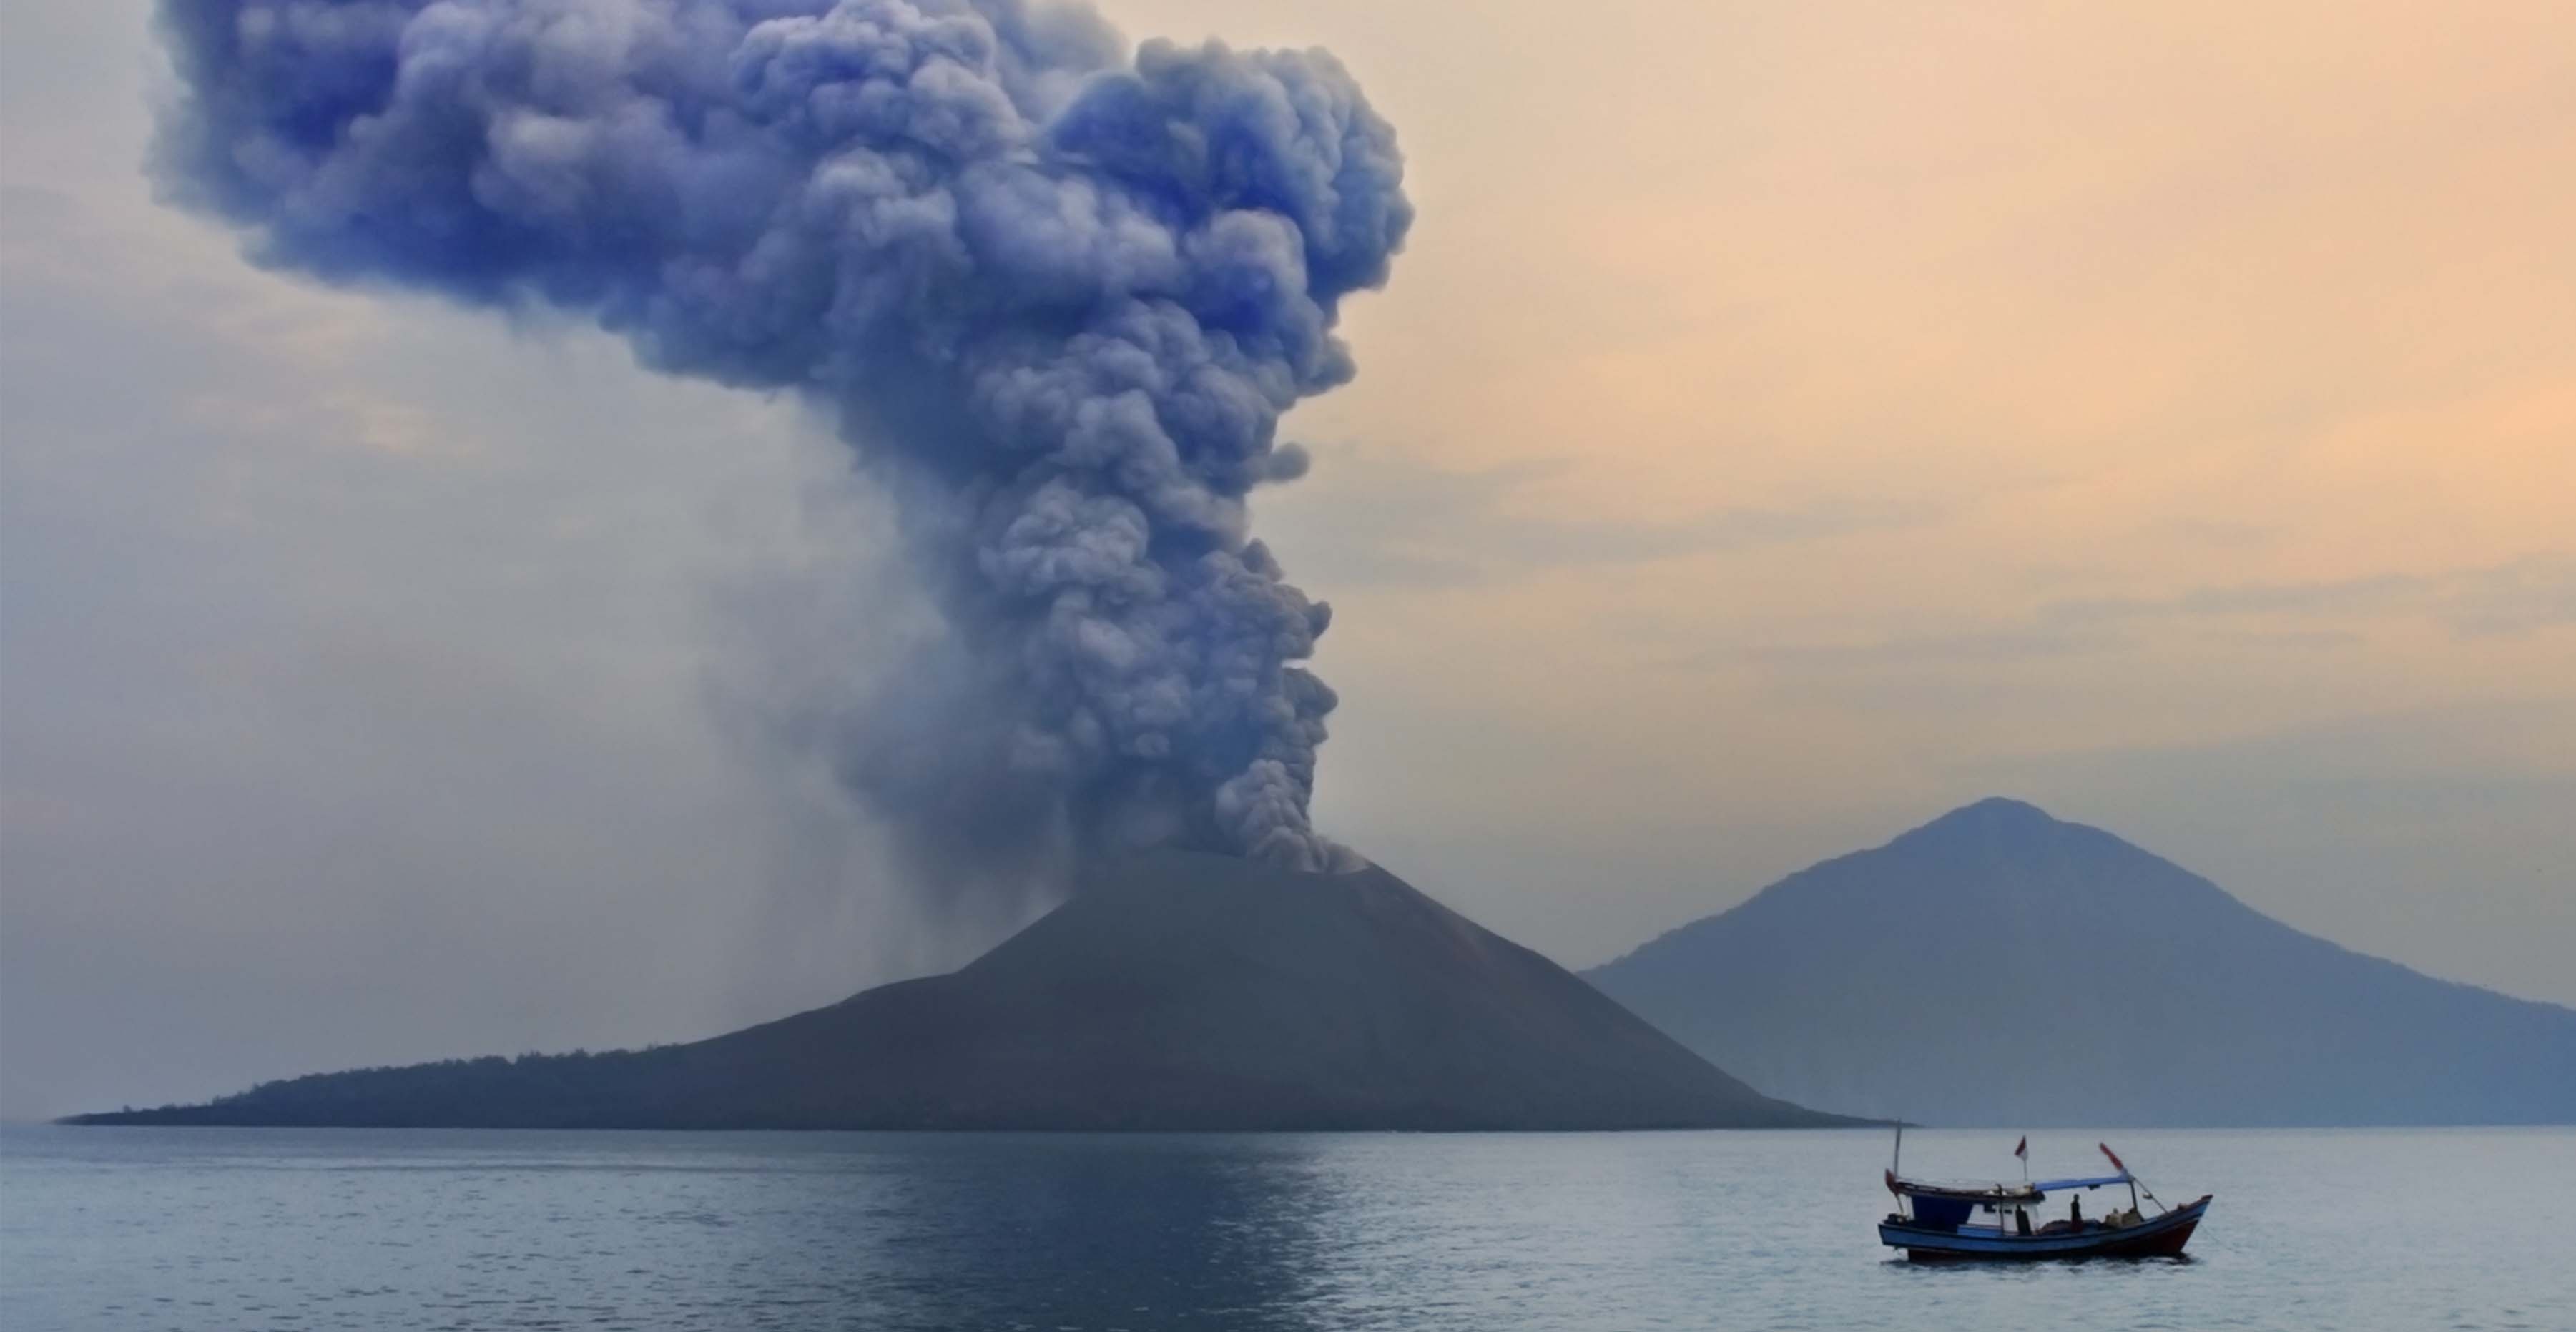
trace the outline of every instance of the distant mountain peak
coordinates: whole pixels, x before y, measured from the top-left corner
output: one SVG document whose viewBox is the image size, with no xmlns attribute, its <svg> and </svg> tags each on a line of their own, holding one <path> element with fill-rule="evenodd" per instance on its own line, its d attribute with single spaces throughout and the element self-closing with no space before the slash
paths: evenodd
<svg viewBox="0 0 2576 1332">
<path fill-rule="evenodd" d="M 2126 853 L 2142 857 L 2148 855 L 2113 835 L 2087 825 L 2060 820 L 2038 806 L 2019 800 L 1995 795 L 1961 806 L 1902 833 L 1866 855 L 1948 863 L 2013 864 L 2042 853 L 2071 854 L 2087 858 Z"/>
<path fill-rule="evenodd" d="M 2251 1124 L 2576 1122 L 2576 1012 L 2440 981 L 2301 933 L 2237 900 L 2214 883 L 2098 827 L 2058 820 L 2025 802 L 1991 797 L 1957 809 L 1879 846 L 1802 869 L 1730 909 L 1676 928 L 1588 975 L 1604 991 L 1765 1093 L 1806 1105 L 1934 1123 Z"/>
<path fill-rule="evenodd" d="M 2027 802 L 2003 796 L 1990 796 L 1952 810 L 1913 831 L 1921 832 L 1945 828 L 2015 829 L 2059 827 L 2062 822 L 2041 808 Z"/>
</svg>

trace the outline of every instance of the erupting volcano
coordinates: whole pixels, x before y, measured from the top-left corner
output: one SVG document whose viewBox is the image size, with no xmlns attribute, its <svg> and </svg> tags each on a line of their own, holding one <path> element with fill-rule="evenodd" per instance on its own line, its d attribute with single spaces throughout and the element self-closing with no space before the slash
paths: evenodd
<svg viewBox="0 0 2576 1332">
<path fill-rule="evenodd" d="M 958 973 L 875 988 L 837 1005 L 697 1044 L 631 1053 L 479 1060 L 293 1079 L 199 1107 L 94 1118 L 92 1122 L 740 1127 L 1211 1128 L 1593 1128 L 1826 1122 L 1729 1079 L 1559 967 L 1464 920 L 1315 830 L 1309 804 L 1333 692 L 1303 667 L 1330 619 L 1249 532 L 1249 493 L 1305 471 L 1306 453 L 1276 436 L 1283 412 L 1355 373 L 1336 328 L 1344 298 L 1384 283 L 1412 219 L 1393 133 L 1330 54 L 1125 43 L 1088 9 L 1000 0 L 163 0 L 159 18 L 181 85 L 162 117 L 155 164 L 166 198 L 240 228 L 253 261 L 337 284 L 407 289 L 510 315 L 567 315 L 627 341 L 648 370 L 804 397 L 824 410 L 890 504 L 901 545 L 944 628 L 861 701 L 777 698 L 774 715 L 896 841 L 910 883 L 936 895 L 1091 880 L 1054 912 Z"/>
</svg>

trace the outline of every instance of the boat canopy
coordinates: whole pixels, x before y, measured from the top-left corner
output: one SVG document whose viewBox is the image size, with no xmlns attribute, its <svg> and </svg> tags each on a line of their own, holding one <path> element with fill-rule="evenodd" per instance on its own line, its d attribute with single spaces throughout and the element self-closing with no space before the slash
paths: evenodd
<svg viewBox="0 0 2576 1332">
<path fill-rule="evenodd" d="M 2043 1195 L 2036 1185 L 2025 1183 L 1999 1183 L 1916 1180 L 1901 1178 L 1888 1171 L 1886 1182 L 1890 1191 L 1914 1198 L 1949 1198 L 1984 1204 L 1995 1202 L 2035 1202 Z"/>
<path fill-rule="evenodd" d="M 2133 1180 L 2131 1175 L 2124 1173 L 2100 1177 L 2058 1179 L 2038 1182 L 2030 1186 L 2043 1194 L 2073 1189 L 2091 1189 L 2112 1185 L 2128 1184 Z"/>
<path fill-rule="evenodd" d="M 2042 1201 L 2050 1193 L 2131 1183 L 2133 1177 L 2125 1173 L 2102 1177 L 2068 1178 L 2021 1183 L 2003 1182 L 1996 1183 L 1910 1180 L 1887 1173 L 1887 1185 L 1891 1191 L 1919 1200 L 1927 1198 L 1952 1200 L 1978 1206 L 1990 1206 L 1995 1204 L 2026 1205 Z"/>
</svg>

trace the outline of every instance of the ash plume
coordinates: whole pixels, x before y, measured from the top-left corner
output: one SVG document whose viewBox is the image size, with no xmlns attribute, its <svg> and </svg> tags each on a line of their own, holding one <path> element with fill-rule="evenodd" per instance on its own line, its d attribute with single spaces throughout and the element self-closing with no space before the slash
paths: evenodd
<svg viewBox="0 0 2576 1332">
<path fill-rule="evenodd" d="M 1330 54 L 1126 44 L 1088 9 L 963 0 L 162 0 L 158 17 L 181 84 L 160 125 L 154 164 L 165 198 L 240 226 L 253 261 L 335 283 L 403 286 L 502 311 L 563 310 L 626 339 L 648 369 L 816 399 L 894 503 L 895 526 L 946 631 L 851 715 L 813 719 L 841 780 L 931 865 L 1186 843 L 1311 870 L 1359 863 L 1311 827 L 1309 801 L 1333 692 L 1303 667 L 1330 618 L 1248 533 L 1247 492 L 1303 472 L 1305 454 L 1275 438 L 1280 414 L 1354 369 L 1334 329 L 1342 297 L 1382 283 L 1411 219 L 1393 133 Z"/>
</svg>

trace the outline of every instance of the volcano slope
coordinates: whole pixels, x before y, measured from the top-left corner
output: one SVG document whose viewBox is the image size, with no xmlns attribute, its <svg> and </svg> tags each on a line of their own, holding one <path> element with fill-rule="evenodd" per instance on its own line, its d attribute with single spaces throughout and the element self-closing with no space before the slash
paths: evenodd
<svg viewBox="0 0 2576 1332">
<path fill-rule="evenodd" d="M 1684 926 L 1587 975 L 1607 993 L 1765 1091 L 1847 1111 L 1961 1125 L 2282 1125 L 2517 1124 L 2576 1122 L 2576 1011 L 2436 979 L 2335 945 L 2260 914 L 2210 882 L 2100 829 L 2060 821 L 2027 804 L 1994 798 L 1955 811 L 1884 846 L 1824 862 L 1780 881 L 1733 909 Z"/>
<path fill-rule="evenodd" d="M 877 987 L 833 1005 L 697 1043 L 631 1052 L 481 1059 L 298 1077 L 199 1105 L 74 1117 L 73 1123 L 751 1129 L 1324 1130 L 1540 1130 L 1814 1126 L 1848 1122 L 1763 1096 L 1701 1059 L 1559 966 L 1468 921 L 1381 869 L 1331 875 L 1290 872 L 1205 853 L 1155 852 L 1096 875 L 1066 903 L 958 972 Z"/>
</svg>

